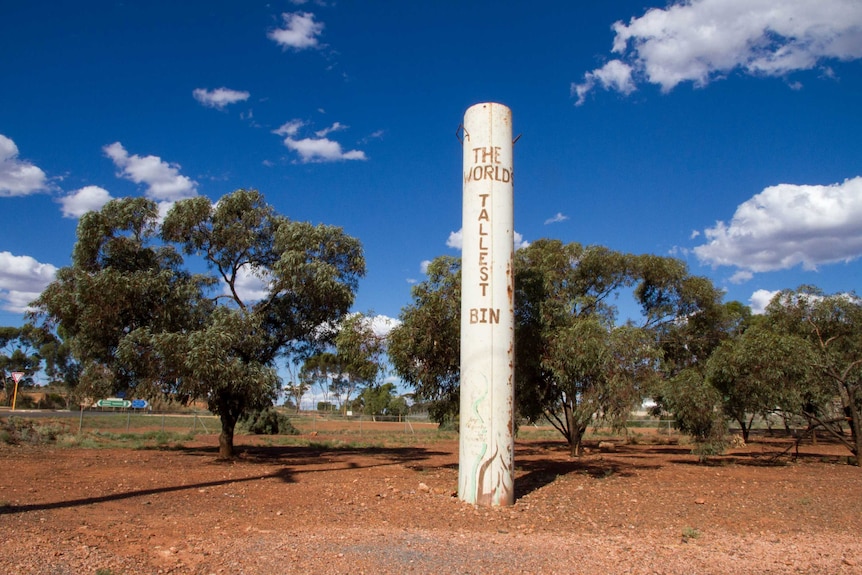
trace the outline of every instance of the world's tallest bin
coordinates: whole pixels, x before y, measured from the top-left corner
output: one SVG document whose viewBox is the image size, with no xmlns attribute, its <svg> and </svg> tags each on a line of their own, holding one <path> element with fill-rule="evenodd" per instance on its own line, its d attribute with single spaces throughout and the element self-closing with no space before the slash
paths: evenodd
<svg viewBox="0 0 862 575">
<path fill-rule="evenodd" d="M 496 103 L 481 103 L 470 107 L 465 113 L 463 124 L 463 191 L 460 420 L 459 469 L 459 498 L 470 503 L 486 506 L 513 505 L 514 499 L 514 296 L 513 157 L 512 118 L 510 108 Z"/>
</svg>

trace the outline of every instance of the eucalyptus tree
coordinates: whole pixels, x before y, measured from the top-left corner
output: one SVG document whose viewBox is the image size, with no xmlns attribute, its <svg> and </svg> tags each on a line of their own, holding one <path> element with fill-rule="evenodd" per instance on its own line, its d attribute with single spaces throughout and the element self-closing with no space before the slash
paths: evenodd
<svg viewBox="0 0 862 575">
<path fill-rule="evenodd" d="M 37 303 L 52 320 L 67 328 L 79 357 L 86 362 L 84 371 L 103 383 L 109 372 L 115 388 L 134 388 L 144 395 L 164 394 L 179 400 L 203 399 L 220 420 L 219 457 L 232 457 L 235 423 L 245 411 L 271 406 L 280 384 L 274 363 L 280 353 L 309 353 L 335 336 L 330 326 L 348 312 L 365 265 L 360 243 L 337 227 L 296 222 L 277 214 L 258 191 L 241 189 L 221 198 L 215 205 L 204 196 L 178 201 L 167 214 L 158 233 L 158 214 L 155 203 L 142 199 L 114 200 L 99 212 L 87 213 L 80 222 L 72 266 L 62 269 Z M 208 273 L 191 274 L 181 253 L 204 261 Z"/>
<path fill-rule="evenodd" d="M 572 456 L 581 455 L 583 434 L 596 417 L 621 426 L 629 414 L 649 394 L 648 387 L 655 374 L 657 354 L 654 339 L 649 330 L 631 324 L 617 325 L 614 298 L 627 289 L 634 289 L 639 279 L 639 257 L 598 246 L 583 246 L 577 243 L 565 244 L 556 240 L 540 240 L 517 252 L 515 260 L 516 400 L 520 414 L 534 421 L 543 416 L 566 438 Z"/>
<path fill-rule="evenodd" d="M 324 351 L 315 353 L 306 358 L 299 372 L 299 379 L 302 385 L 308 388 L 316 387 L 319 390 L 322 403 L 329 404 L 330 395 L 333 391 L 333 380 L 341 376 L 342 370 L 340 364 L 339 359 L 335 353 L 328 351 Z"/>
<path fill-rule="evenodd" d="M 703 363 L 722 336 L 712 333 L 718 317 L 722 317 L 721 294 L 707 279 L 691 275 L 684 263 L 674 258 L 621 253 L 604 247 L 542 239 L 515 253 L 515 396 L 518 413 L 532 421 L 544 417 L 565 437 L 574 456 L 581 452 L 581 441 L 588 426 L 598 418 L 615 425 L 622 425 L 632 409 L 652 394 L 662 395 L 657 381 L 665 375 L 664 355 L 674 353 L 671 369 L 677 374 L 681 365 Z M 460 375 L 460 259 L 442 256 L 429 264 L 427 280 L 413 287 L 413 301 L 401 311 L 401 324 L 390 333 L 389 355 L 397 374 L 415 390 L 417 401 L 432 401 L 431 414 L 439 421 L 458 413 L 458 387 Z M 641 308 L 641 317 L 620 324 L 616 301 L 626 294 Z"/>
<path fill-rule="evenodd" d="M 706 278 L 689 274 L 686 265 L 678 259 L 653 256 L 640 256 L 640 283 L 634 293 L 641 305 L 647 327 L 654 332 L 661 359 L 659 366 L 661 377 L 657 378 L 651 394 L 656 404 L 655 413 L 671 413 L 676 427 L 693 438 L 695 445 L 693 451 L 702 457 L 721 452 L 726 444 L 727 417 L 724 411 L 723 396 L 705 379 L 709 359 L 722 342 L 737 337 L 745 331 L 752 319 L 749 307 L 734 301 L 722 303 L 723 293 Z"/>
<path fill-rule="evenodd" d="M 801 369 L 809 368 L 814 372 L 810 378 L 799 382 L 806 390 L 815 389 L 824 383 L 828 384 L 829 396 L 837 402 L 838 409 L 833 409 L 833 402 L 810 402 L 802 412 L 816 425 L 824 428 L 852 452 L 858 466 L 862 455 L 862 300 L 853 293 L 825 295 L 820 289 L 805 285 L 796 290 L 786 290 L 778 293 L 767 307 L 765 317 L 768 326 L 778 334 L 803 338 L 810 347 L 810 353 L 787 356 L 785 360 Z M 850 439 L 843 432 L 844 423 L 850 427 Z"/>
<path fill-rule="evenodd" d="M 341 411 L 346 411 L 351 404 L 351 400 L 356 392 L 375 385 L 385 369 L 385 337 L 375 334 L 371 316 L 359 313 L 346 315 L 336 326 L 337 332 L 331 345 L 307 357 L 300 372 L 300 378 L 307 386 L 316 385 L 323 393 L 324 401 L 327 401 L 330 393 L 336 395 Z"/>
<path fill-rule="evenodd" d="M 220 457 L 230 457 L 233 453 L 233 432 L 237 420 L 246 410 L 264 407 L 272 403 L 279 385 L 274 362 L 280 353 L 308 353 L 334 338 L 333 325 L 347 313 L 353 302 L 359 279 L 365 274 L 365 263 L 360 242 L 338 227 L 292 221 L 275 213 L 258 191 L 238 190 L 213 204 L 203 196 L 176 202 L 162 224 L 162 239 L 181 245 L 184 254 L 202 257 L 223 291 L 212 296 L 209 302 L 216 307 L 203 328 L 190 333 L 170 334 L 180 350 L 186 344 L 188 351 L 174 363 L 189 381 L 194 395 L 206 397 L 209 409 L 221 418 Z M 256 290 L 242 290 L 241 285 L 249 276 L 260 280 Z"/>
<path fill-rule="evenodd" d="M 79 365 L 71 356 L 69 343 L 50 330 L 32 323 L 27 323 L 18 327 L 0 327 L 0 371 L 7 390 L 7 398 L 13 387 L 11 373 L 18 372 L 23 374 L 21 381 L 22 386 L 33 386 L 39 373 L 48 378 L 48 384 L 59 384 L 73 392 L 77 383 Z M 67 395 L 67 405 L 70 400 Z"/>
<path fill-rule="evenodd" d="M 412 287 L 412 302 L 402 309 L 400 316 L 401 323 L 392 330 L 388 337 L 388 355 L 394 370 L 404 382 L 413 388 L 416 401 L 428 403 L 429 413 L 434 420 L 441 423 L 453 419 L 459 412 L 460 359 L 460 341 L 461 263 L 459 257 L 441 256 L 432 261 L 427 268 L 427 279 Z"/>
<path fill-rule="evenodd" d="M 7 402 L 11 404 L 14 387 L 13 373 L 23 374 L 19 388 L 34 384 L 34 375 L 42 368 L 43 358 L 40 352 L 41 344 L 41 337 L 37 330 L 30 324 L 20 327 L 0 327 L 0 369 L 6 394 Z"/>
<path fill-rule="evenodd" d="M 62 334 L 80 368 L 79 393 L 97 398 L 119 391 L 145 386 L 151 366 L 144 360 L 128 363 L 119 357 L 120 343 L 141 328 L 155 333 L 198 329 L 211 310 L 202 294 L 211 282 L 206 278 L 190 274 L 182 268 L 182 258 L 173 247 L 157 242 L 158 209 L 154 202 L 141 198 L 127 198 L 109 202 L 100 211 L 84 213 L 78 224 L 77 239 L 73 249 L 71 265 L 58 270 L 55 278 L 32 305 L 36 309 L 31 318 L 44 320 L 44 327 Z"/>
<path fill-rule="evenodd" d="M 297 413 L 301 411 L 302 399 L 310 389 L 310 386 L 305 382 L 301 380 L 290 380 L 285 386 L 285 394 L 289 402 L 293 404 Z"/>
<path fill-rule="evenodd" d="M 335 348 L 341 373 L 333 380 L 335 392 L 342 398 L 342 406 L 346 409 L 350 402 L 351 396 L 359 389 L 375 387 L 379 378 L 384 372 L 386 342 L 385 338 L 374 333 L 371 315 L 356 313 L 344 317 L 340 323 L 335 338 Z"/>
<path fill-rule="evenodd" d="M 705 381 L 720 393 L 722 412 L 739 425 L 744 441 L 748 442 L 751 427 L 756 416 L 766 417 L 776 411 L 786 415 L 802 415 L 804 411 L 814 405 L 823 405 L 830 397 L 818 374 L 812 368 L 814 364 L 813 350 L 804 339 L 796 335 L 777 333 L 762 322 L 758 322 L 737 337 L 726 339 L 717 347 L 708 360 L 705 372 Z"/>
<path fill-rule="evenodd" d="M 362 412 L 375 418 L 381 415 L 390 415 L 402 408 L 407 404 L 393 405 L 394 400 L 397 398 L 395 393 L 396 389 L 394 384 L 389 382 L 378 385 L 371 385 L 364 388 L 359 396 L 354 403 Z"/>
</svg>

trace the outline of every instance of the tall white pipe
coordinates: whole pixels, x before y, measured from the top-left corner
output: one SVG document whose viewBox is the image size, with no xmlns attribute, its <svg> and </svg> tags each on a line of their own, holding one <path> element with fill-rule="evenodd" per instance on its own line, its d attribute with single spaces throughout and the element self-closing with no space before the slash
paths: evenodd
<svg viewBox="0 0 862 575">
<path fill-rule="evenodd" d="M 512 505 L 514 500 L 514 307 L 513 146 L 511 112 L 508 107 L 495 103 L 482 103 L 470 107 L 465 113 L 463 124 L 463 189 L 460 426 L 459 465 L 459 498 L 467 502 L 487 506 Z"/>
</svg>

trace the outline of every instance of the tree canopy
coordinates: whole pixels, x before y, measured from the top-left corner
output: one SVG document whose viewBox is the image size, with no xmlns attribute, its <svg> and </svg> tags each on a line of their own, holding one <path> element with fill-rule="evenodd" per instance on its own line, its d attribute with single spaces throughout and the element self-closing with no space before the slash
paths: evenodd
<svg viewBox="0 0 862 575">
<path fill-rule="evenodd" d="M 621 253 L 601 246 L 566 245 L 556 240 L 539 240 L 515 253 L 515 394 L 518 413 L 532 421 L 544 416 L 567 439 L 573 454 L 579 454 L 584 430 L 597 417 L 618 425 L 648 395 L 659 368 L 662 348 L 671 334 L 681 346 L 691 332 L 682 331 L 683 319 L 709 324 L 706 318 L 721 296 L 708 280 L 690 275 L 684 263 L 672 258 Z M 460 261 L 449 256 L 435 259 L 428 269 L 428 279 L 413 288 L 413 302 L 401 311 L 402 324 L 390 334 L 389 354 L 397 373 L 415 389 L 417 400 L 433 400 L 437 420 L 457 413 L 460 369 L 459 344 L 460 310 Z M 642 323 L 618 324 L 616 298 L 625 293 L 630 294 L 643 312 Z"/>
<path fill-rule="evenodd" d="M 78 366 L 71 357 L 68 344 L 52 332 L 44 328 L 28 323 L 18 327 L 0 327 L 0 369 L 6 393 L 7 400 L 11 403 L 14 387 L 13 373 L 17 372 L 23 374 L 19 387 L 32 386 L 36 384 L 36 377 L 40 372 L 49 378 L 49 383 L 60 382 L 70 387 L 74 386 L 77 380 Z"/>
<path fill-rule="evenodd" d="M 540 240 L 515 253 L 516 334 L 516 396 L 519 412 L 532 421 L 544 416 L 566 439 L 574 456 L 580 454 L 583 434 L 597 416 L 613 425 L 622 425 L 630 413 L 648 395 L 658 367 L 660 336 L 682 316 L 699 314 L 704 291 L 712 295 L 708 281 L 690 276 L 684 264 L 672 258 L 621 253 L 601 246 L 583 246 L 577 243 L 565 244 L 556 240 Z M 642 310 L 642 321 L 638 324 L 631 320 L 623 324 L 617 322 L 616 298 L 629 291 Z"/>
<path fill-rule="evenodd" d="M 348 312 L 365 265 L 360 242 L 337 227 L 296 222 L 277 214 L 257 190 L 238 190 L 214 203 L 202 196 L 176 202 L 159 227 L 157 205 L 143 198 L 113 200 L 99 212 L 85 213 L 79 224 L 72 265 L 63 269 L 35 303 L 47 321 L 62 327 L 84 367 L 83 378 L 116 389 L 130 389 L 146 397 L 161 394 L 177 400 L 204 399 L 210 410 L 221 418 L 220 457 L 233 456 L 233 434 L 237 419 L 246 411 L 271 405 L 279 385 L 275 364 L 278 354 L 314 350 L 334 337 L 333 325 Z M 209 273 L 193 273 L 182 255 L 203 260 Z"/>
<path fill-rule="evenodd" d="M 460 361 L 460 316 L 461 288 L 460 259 L 444 255 L 432 261 L 427 268 L 427 279 L 412 288 L 412 303 L 403 309 L 400 316 L 401 323 L 391 331 L 388 342 L 388 355 L 395 371 L 414 391 L 417 401 L 428 402 L 430 413 L 435 420 L 442 422 L 454 418 L 459 409 Z"/>
<path fill-rule="evenodd" d="M 809 370 L 810 376 L 798 382 L 805 387 L 799 393 L 804 401 L 800 412 L 816 426 L 823 428 L 844 444 L 853 454 L 858 466 L 862 452 L 862 300 L 852 293 L 826 295 L 820 290 L 811 286 L 803 286 L 795 290 L 786 290 L 777 294 L 766 308 L 765 321 L 769 329 L 780 336 L 802 338 L 809 346 L 807 353 L 798 353 L 785 357 L 787 364 L 799 370 Z M 845 424 L 849 426 L 851 434 L 849 441 L 842 429 Z"/>
</svg>

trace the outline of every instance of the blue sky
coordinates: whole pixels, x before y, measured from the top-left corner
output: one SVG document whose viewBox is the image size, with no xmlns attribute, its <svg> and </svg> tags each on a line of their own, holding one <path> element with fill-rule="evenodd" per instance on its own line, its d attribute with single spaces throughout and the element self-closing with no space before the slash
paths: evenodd
<svg viewBox="0 0 862 575">
<path fill-rule="evenodd" d="M 19 325 L 26 306 L 70 259 L 78 216 L 112 198 L 144 195 L 165 204 L 199 194 L 215 199 L 238 188 L 258 188 L 280 213 L 297 220 L 339 225 L 363 242 L 369 272 L 360 285 L 355 309 L 395 318 L 410 299 L 410 285 L 424 278 L 423 263 L 443 254 L 457 255 L 461 213 L 461 148 L 455 133 L 469 105 L 495 101 L 511 107 L 515 134 L 515 227 L 521 243 L 550 238 L 683 258 L 693 273 L 708 276 L 732 298 L 758 308 L 773 291 L 812 283 L 831 293 L 860 289 L 862 264 L 862 2 L 855 0 L 733 0 L 574 2 L 471 1 L 399 2 L 83 1 L 79 2 L 5 2 L 0 16 L 0 325 Z"/>
</svg>

